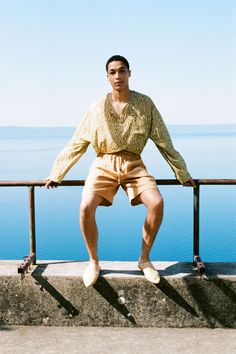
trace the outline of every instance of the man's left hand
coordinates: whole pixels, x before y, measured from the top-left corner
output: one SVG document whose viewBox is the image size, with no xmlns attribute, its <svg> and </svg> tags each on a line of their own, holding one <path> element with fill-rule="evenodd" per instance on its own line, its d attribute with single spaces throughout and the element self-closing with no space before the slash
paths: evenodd
<svg viewBox="0 0 236 354">
<path fill-rule="evenodd" d="M 187 187 L 191 187 L 195 188 L 196 186 L 196 185 L 193 179 L 191 177 L 190 179 L 183 183 L 183 186 Z"/>
</svg>

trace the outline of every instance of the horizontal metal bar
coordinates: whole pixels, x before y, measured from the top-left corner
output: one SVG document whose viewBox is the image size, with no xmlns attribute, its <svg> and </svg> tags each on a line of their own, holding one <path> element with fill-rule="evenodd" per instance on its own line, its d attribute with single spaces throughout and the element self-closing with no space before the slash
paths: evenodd
<svg viewBox="0 0 236 354">
<path fill-rule="evenodd" d="M 235 185 L 236 183 L 236 179 L 194 179 L 194 182 L 198 185 Z M 178 180 L 174 179 L 157 179 L 156 182 L 159 185 L 179 185 L 181 184 Z"/>
<path fill-rule="evenodd" d="M 36 186 L 41 187 L 45 186 L 46 182 L 45 180 L 32 180 L 30 181 L 0 181 L 0 187 L 21 187 Z M 235 185 L 236 183 L 236 179 L 194 179 L 195 183 L 199 185 Z M 60 186 L 83 186 L 85 182 L 85 180 L 65 180 L 61 182 Z M 156 182 L 159 185 L 180 185 L 179 181 L 175 179 L 157 179 Z"/>
<path fill-rule="evenodd" d="M 235 185 L 236 183 L 236 179 L 195 179 L 197 180 L 193 180 L 200 185 Z"/>
<path fill-rule="evenodd" d="M 30 181 L 0 181 L 0 188 L 1 186 L 4 187 L 26 187 L 33 186 L 44 187 L 47 182 L 43 180 L 34 180 Z M 65 180 L 61 182 L 60 186 L 83 186 L 85 182 L 85 180 Z"/>
</svg>

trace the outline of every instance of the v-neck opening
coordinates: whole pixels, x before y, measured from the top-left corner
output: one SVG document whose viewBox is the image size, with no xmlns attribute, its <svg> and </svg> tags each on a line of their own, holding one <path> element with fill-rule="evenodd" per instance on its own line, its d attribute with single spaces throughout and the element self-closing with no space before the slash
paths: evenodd
<svg viewBox="0 0 236 354">
<path fill-rule="evenodd" d="M 115 115 L 120 119 L 124 116 L 124 112 L 132 100 L 135 94 L 135 91 L 133 90 L 131 90 L 131 95 L 128 101 L 124 107 L 122 108 L 120 116 L 119 114 L 118 114 L 114 108 L 112 103 L 109 97 L 109 92 L 107 95 L 107 99 L 112 110 Z"/>
</svg>

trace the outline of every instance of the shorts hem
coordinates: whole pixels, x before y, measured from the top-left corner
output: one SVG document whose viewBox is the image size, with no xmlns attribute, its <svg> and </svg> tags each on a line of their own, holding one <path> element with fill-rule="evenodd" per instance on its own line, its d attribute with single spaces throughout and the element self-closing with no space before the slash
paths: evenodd
<svg viewBox="0 0 236 354">
<path fill-rule="evenodd" d="M 135 199 L 139 197 L 142 192 L 143 194 L 143 192 L 151 189 L 158 190 L 159 192 L 159 188 L 156 186 L 150 186 L 145 188 L 144 187 L 141 191 L 137 191 L 139 192 L 131 199 L 129 201 L 132 206 L 136 206 L 142 204 L 142 202 L 138 200 L 136 202 Z"/>
<path fill-rule="evenodd" d="M 82 194 L 82 200 L 84 196 L 89 195 L 99 196 L 99 197 L 103 198 L 103 199 L 99 205 L 99 206 L 103 206 L 108 207 L 112 205 L 113 204 L 113 200 L 111 201 L 112 200 L 108 200 L 108 198 L 104 197 L 105 196 L 101 194 L 96 192 L 86 192 Z"/>
</svg>

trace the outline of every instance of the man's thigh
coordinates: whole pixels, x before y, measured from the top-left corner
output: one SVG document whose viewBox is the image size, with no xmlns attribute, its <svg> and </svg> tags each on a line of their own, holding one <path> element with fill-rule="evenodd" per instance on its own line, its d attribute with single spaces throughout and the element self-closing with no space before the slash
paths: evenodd
<svg viewBox="0 0 236 354">
<path fill-rule="evenodd" d="M 118 179 L 116 175 L 107 169 L 102 166 L 101 159 L 96 159 L 92 165 L 90 169 L 89 174 L 86 180 L 82 195 L 82 199 L 90 195 L 94 195 L 98 196 L 102 198 L 102 202 L 99 204 L 105 206 L 109 206 L 113 203 L 113 199 L 119 187 Z"/>
<path fill-rule="evenodd" d="M 96 210 L 97 206 L 101 205 L 101 204 L 103 201 L 103 197 L 93 194 L 83 194 L 82 196 L 81 205 L 80 203 L 80 208 L 85 210 L 88 209 L 91 211 L 92 211 Z"/>
<path fill-rule="evenodd" d="M 136 205 L 142 203 L 139 197 L 144 191 L 149 190 L 158 190 L 154 177 L 149 174 L 141 158 L 136 160 L 128 162 L 127 166 L 125 178 L 123 179 L 122 186 L 126 192 L 129 198 L 129 200 L 132 205 Z"/>
<path fill-rule="evenodd" d="M 138 196 L 141 203 L 145 205 L 147 207 L 151 207 L 151 208 L 159 205 L 163 205 L 163 199 L 158 189 L 148 189 L 143 192 Z"/>
</svg>

